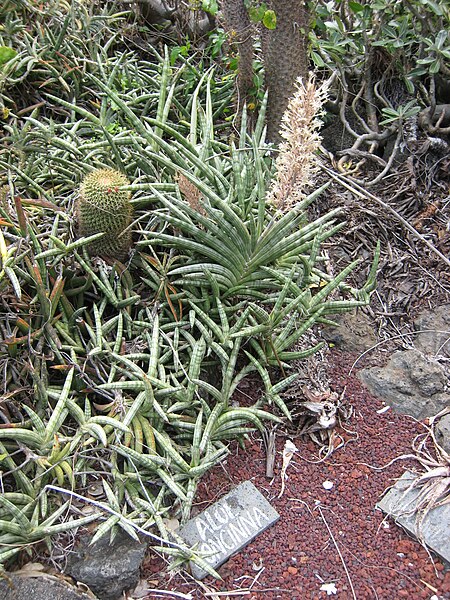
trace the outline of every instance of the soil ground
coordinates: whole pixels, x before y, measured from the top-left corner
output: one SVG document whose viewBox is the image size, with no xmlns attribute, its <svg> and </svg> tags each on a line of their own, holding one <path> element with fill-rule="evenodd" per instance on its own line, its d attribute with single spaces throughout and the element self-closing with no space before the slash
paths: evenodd
<svg viewBox="0 0 450 600">
<path fill-rule="evenodd" d="M 450 599 L 450 572 L 446 573 L 443 565 L 375 506 L 385 490 L 392 485 L 407 467 L 414 467 L 414 461 L 400 460 L 383 469 L 379 469 L 400 455 L 411 453 L 411 443 L 417 435 L 424 432 L 423 425 L 410 417 L 389 411 L 379 414 L 385 404 L 370 395 L 357 378 L 357 370 L 370 363 L 367 358 L 360 361 L 350 377 L 348 373 L 357 356 L 333 350 L 329 357 L 329 375 L 334 391 L 340 393 L 345 390 L 344 402 L 353 407 L 353 417 L 335 430 L 345 443 L 326 460 L 319 462 L 317 446 L 310 440 L 301 439 L 292 432 L 278 433 L 276 440 L 275 476 L 272 481 L 265 478 L 266 455 L 263 440 L 257 435 L 246 444 L 245 451 L 233 444 L 228 460 L 209 473 L 199 486 L 196 510 L 201 511 L 242 481 L 251 480 L 279 512 L 281 519 L 233 557 L 219 569 L 222 582 L 209 577 L 199 584 L 186 572 L 169 574 L 162 559 L 150 552 L 144 564 L 142 576 L 152 590 L 145 598 L 185 598 L 200 599 L 247 598 L 251 600 L 320 600 L 327 597 L 326 591 L 320 589 L 323 584 L 335 583 L 336 598 L 388 600 L 404 598 Z M 282 451 L 286 439 L 292 440 L 299 449 L 288 468 L 285 492 L 280 499 Z M 322 486 L 325 481 L 332 481 L 333 487 L 328 491 Z"/>
</svg>

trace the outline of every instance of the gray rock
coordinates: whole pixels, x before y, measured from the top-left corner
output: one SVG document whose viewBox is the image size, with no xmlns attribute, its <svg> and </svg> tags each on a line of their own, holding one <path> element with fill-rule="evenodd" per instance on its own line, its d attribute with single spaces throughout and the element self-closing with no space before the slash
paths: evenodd
<svg viewBox="0 0 450 600">
<path fill-rule="evenodd" d="M 10 573 L 6 573 L 6 577 L 0 580 L 0 600 L 91 600 L 95 598 L 93 594 L 85 593 L 77 589 L 64 580 L 44 573 L 40 573 L 31 575 L 27 574 Z"/>
<path fill-rule="evenodd" d="M 370 319 L 367 315 L 360 311 L 348 313 L 335 317 L 337 327 L 327 327 L 322 330 L 322 336 L 328 341 L 351 352 L 363 352 L 374 346 L 378 340 L 374 328 Z"/>
<path fill-rule="evenodd" d="M 424 311 L 414 322 L 415 331 L 425 331 L 415 336 L 415 346 L 420 350 L 426 354 L 434 355 L 438 353 L 444 356 L 450 357 L 450 304 L 447 304 L 430 311 Z"/>
<path fill-rule="evenodd" d="M 450 403 L 450 395 L 447 391 L 448 381 L 444 368 L 435 360 L 426 357 L 420 352 L 416 350 L 409 350 L 394 353 L 385 367 L 374 367 L 364 369 L 359 373 L 359 377 L 372 393 L 383 400 L 395 410 L 401 413 L 410 415 L 419 420 L 433 416 L 439 412 Z"/>
<path fill-rule="evenodd" d="M 124 590 L 129 590 L 137 585 L 139 578 L 139 570 L 147 548 L 147 544 L 138 542 L 120 530 L 112 544 L 109 544 L 109 536 L 105 535 L 91 546 L 89 544 L 91 536 L 83 536 L 74 554 L 70 555 L 65 572 L 76 580 L 85 583 L 97 595 L 100 600 L 115 600 L 121 597 Z"/>
<path fill-rule="evenodd" d="M 230 556 L 246 546 L 249 542 L 279 519 L 278 513 L 250 481 L 245 481 L 204 511 L 186 523 L 179 533 L 188 545 L 192 546 L 196 545 L 199 553 L 205 554 L 205 559 L 214 569 L 225 562 Z M 198 579 L 204 578 L 208 573 L 196 565 L 191 563 L 192 574 Z"/>
<path fill-rule="evenodd" d="M 420 515 L 418 520 L 416 510 L 420 488 L 409 489 L 417 476 L 407 470 L 393 487 L 387 493 L 376 506 L 393 518 L 413 536 L 424 542 L 429 548 L 435 552 L 446 562 L 450 563 L 450 546 L 448 542 L 450 538 L 450 503 L 434 508 L 422 519 Z"/>
<path fill-rule="evenodd" d="M 435 360 L 426 358 L 422 353 L 415 350 L 396 352 L 392 357 L 390 364 L 394 370 L 400 369 L 409 375 L 409 379 L 414 392 L 417 389 L 423 396 L 431 396 L 444 391 L 447 383 L 447 378 L 443 367 Z"/>
<path fill-rule="evenodd" d="M 447 414 L 440 418 L 435 427 L 436 439 L 438 443 L 446 452 L 450 454 L 450 414 Z"/>
</svg>

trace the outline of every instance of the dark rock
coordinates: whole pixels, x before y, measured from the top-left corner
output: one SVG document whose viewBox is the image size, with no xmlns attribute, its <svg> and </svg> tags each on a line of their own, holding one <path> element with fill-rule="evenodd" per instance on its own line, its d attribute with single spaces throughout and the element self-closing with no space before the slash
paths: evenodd
<svg viewBox="0 0 450 600">
<path fill-rule="evenodd" d="M 395 410 L 401 413 L 410 415 L 417 419 L 421 419 L 433 416 L 446 407 L 450 402 L 450 396 L 446 391 L 448 381 L 444 369 L 436 360 L 428 359 L 417 349 L 394 353 L 385 367 L 376 367 L 363 369 L 359 374 L 360 378 L 374 395 L 381 398 Z"/>
<path fill-rule="evenodd" d="M 369 317 L 361 311 L 357 311 L 340 315 L 334 319 L 337 323 L 337 327 L 327 327 L 322 330 L 322 336 L 329 342 L 348 351 L 355 352 L 363 352 L 376 345 L 378 340 L 373 326 Z"/>
<path fill-rule="evenodd" d="M 0 581 L 0 600 L 90 600 L 95 599 L 94 595 L 78 590 L 66 581 L 54 576 L 42 572 L 31 574 L 7 573 Z"/>
<path fill-rule="evenodd" d="M 438 362 L 431 359 L 427 359 L 422 353 L 415 350 L 409 350 L 411 351 L 397 352 L 393 355 L 390 363 L 393 369 L 401 369 L 408 374 L 414 393 L 417 389 L 423 396 L 430 396 L 444 391 L 447 382 L 447 378 L 443 368 Z"/>
<path fill-rule="evenodd" d="M 438 353 L 443 356 L 450 357 L 450 304 L 447 304 L 430 311 L 426 311 L 420 314 L 414 322 L 415 331 L 424 331 L 415 336 L 415 346 L 425 354 L 434 355 Z"/>
<path fill-rule="evenodd" d="M 438 443 L 446 452 L 450 454 L 450 414 L 447 414 L 440 418 L 436 425 L 435 429 L 436 439 Z"/>
<path fill-rule="evenodd" d="M 133 588 L 137 585 L 139 578 L 139 569 L 147 548 L 147 544 L 138 542 L 120 530 L 112 544 L 109 544 L 109 536 L 106 535 L 90 546 L 91 536 L 83 536 L 74 554 L 69 557 L 66 573 L 76 580 L 85 583 L 97 595 L 100 600 L 114 600 L 122 597 L 123 591 Z"/>
</svg>

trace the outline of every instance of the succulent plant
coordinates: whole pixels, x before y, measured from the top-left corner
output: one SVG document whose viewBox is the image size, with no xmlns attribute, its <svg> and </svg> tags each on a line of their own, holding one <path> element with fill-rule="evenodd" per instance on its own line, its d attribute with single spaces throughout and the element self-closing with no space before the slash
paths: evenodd
<svg viewBox="0 0 450 600">
<path fill-rule="evenodd" d="M 122 190 L 121 187 L 130 184 L 125 175 L 113 169 L 97 169 L 86 176 L 81 184 L 77 207 L 78 228 L 80 236 L 88 236 L 101 232 L 106 233 L 103 237 L 89 245 L 88 249 L 90 254 L 109 258 L 115 258 L 121 260 L 125 257 L 131 245 L 132 235 L 129 226 L 131 222 L 133 210 L 130 200 L 130 192 Z"/>
</svg>

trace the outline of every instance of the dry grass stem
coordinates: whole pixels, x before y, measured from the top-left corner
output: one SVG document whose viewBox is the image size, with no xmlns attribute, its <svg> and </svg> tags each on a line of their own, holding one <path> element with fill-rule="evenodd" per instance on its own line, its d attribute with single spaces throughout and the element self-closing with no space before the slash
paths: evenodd
<svg viewBox="0 0 450 600">
<path fill-rule="evenodd" d="M 450 266 L 450 259 L 441 252 L 425 237 L 392 207 L 378 197 L 363 188 L 357 183 L 327 167 L 322 161 L 317 161 L 320 168 L 332 178 L 358 197 L 366 200 L 368 199 L 372 200 L 392 215 L 398 221 L 415 237 L 425 244 L 429 249 L 449 266 Z"/>
<path fill-rule="evenodd" d="M 339 556 L 340 560 L 342 564 L 348 580 L 354 600 L 357 598 L 355 591 L 350 574 L 342 554 L 335 538 L 324 516 L 322 509 L 321 509 L 320 505 L 317 507 L 320 514 L 322 520 L 326 527 L 330 537 L 334 545 Z"/>
</svg>

